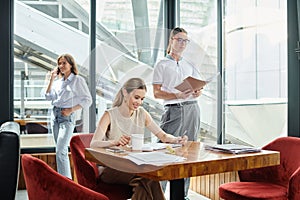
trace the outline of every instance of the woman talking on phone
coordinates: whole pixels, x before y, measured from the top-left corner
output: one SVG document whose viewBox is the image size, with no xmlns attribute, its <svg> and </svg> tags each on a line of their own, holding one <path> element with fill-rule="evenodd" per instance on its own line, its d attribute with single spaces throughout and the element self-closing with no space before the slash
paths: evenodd
<svg viewBox="0 0 300 200">
<path fill-rule="evenodd" d="M 52 101 L 53 108 L 51 116 L 51 127 L 54 138 L 56 145 L 56 154 L 57 172 L 71 179 L 72 178 L 71 173 L 70 164 L 68 154 L 68 146 L 74 130 L 75 126 L 75 111 L 87 108 L 91 105 L 92 101 L 91 95 L 88 89 L 88 87 L 85 81 L 82 77 L 78 75 L 78 70 L 74 58 L 68 54 L 64 54 L 59 56 L 57 60 L 57 66 L 50 73 L 50 77 L 47 88 L 45 94 L 45 98 Z"/>
</svg>

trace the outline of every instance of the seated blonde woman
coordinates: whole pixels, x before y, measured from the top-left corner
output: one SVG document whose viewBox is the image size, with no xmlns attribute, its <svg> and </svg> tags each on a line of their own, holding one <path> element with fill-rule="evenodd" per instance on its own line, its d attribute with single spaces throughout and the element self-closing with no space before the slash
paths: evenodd
<svg viewBox="0 0 300 200">
<path fill-rule="evenodd" d="M 113 103 L 112 108 L 106 111 L 101 118 L 99 122 L 91 143 L 91 147 L 100 147 L 123 146 L 129 144 L 131 139 L 130 135 L 134 133 L 144 133 L 144 129 L 145 127 L 151 131 L 157 138 L 166 143 L 180 143 L 184 145 L 188 139 L 186 136 L 182 137 L 176 137 L 170 134 L 165 133 L 153 120 L 149 113 L 140 106 L 143 102 L 147 89 L 143 80 L 139 78 L 130 78 L 118 92 Z M 159 182 L 145 178 L 136 176 L 136 175 L 115 170 L 107 167 L 99 166 L 100 177 L 102 181 L 109 183 L 119 183 L 133 185 L 133 194 L 131 198 L 133 200 L 164 200 L 165 198 Z"/>
</svg>

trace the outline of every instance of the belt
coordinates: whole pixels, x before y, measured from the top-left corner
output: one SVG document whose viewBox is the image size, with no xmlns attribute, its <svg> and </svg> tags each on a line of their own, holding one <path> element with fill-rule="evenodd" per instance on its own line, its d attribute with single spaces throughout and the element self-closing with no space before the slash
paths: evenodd
<svg viewBox="0 0 300 200">
<path fill-rule="evenodd" d="M 54 105 L 53 109 L 58 110 L 62 110 L 63 108 L 55 106 Z"/>
<path fill-rule="evenodd" d="M 67 108 L 65 108 L 54 106 L 53 109 L 61 110 L 65 109 Z"/>
<path fill-rule="evenodd" d="M 171 104 L 167 104 L 163 106 L 168 107 L 174 107 L 172 106 L 180 107 L 186 105 L 195 104 L 198 102 L 196 101 L 188 101 L 184 102 Z"/>
</svg>

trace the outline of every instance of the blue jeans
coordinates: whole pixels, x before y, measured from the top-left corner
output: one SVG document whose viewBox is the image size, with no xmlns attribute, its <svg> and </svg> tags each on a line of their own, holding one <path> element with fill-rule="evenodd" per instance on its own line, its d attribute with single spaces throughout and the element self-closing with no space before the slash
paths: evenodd
<svg viewBox="0 0 300 200">
<path fill-rule="evenodd" d="M 56 145 L 56 157 L 57 169 L 58 173 L 71 179 L 72 179 L 70 164 L 68 153 L 68 148 L 73 132 L 75 125 L 75 117 L 73 113 L 69 116 L 62 116 L 61 113 L 62 108 L 54 107 L 53 109 L 53 113 L 52 117 L 51 124 L 52 131 Z"/>
</svg>

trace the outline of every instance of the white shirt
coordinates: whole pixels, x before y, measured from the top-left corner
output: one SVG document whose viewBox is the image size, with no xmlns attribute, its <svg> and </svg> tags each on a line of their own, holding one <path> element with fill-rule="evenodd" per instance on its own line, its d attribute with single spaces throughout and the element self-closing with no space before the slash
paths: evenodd
<svg viewBox="0 0 300 200">
<path fill-rule="evenodd" d="M 152 84 L 158 84 L 162 85 L 161 90 L 167 92 L 172 93 L 176 93 L 181 92 L 174 88 L 176 86 L 182 82 L 183 80 L 189 76 L 200 79 L 200 75 L 196 68 L 193 65 L 182 58 L 178 61 L 175 61 L 171 56 L 167 55 L 167 56 L 158 62 L 155 66 L 153 76 L 153 80 Z M 169 104 L 178 103 L 188 101 L 192 101 L 196 99 L 191 96 L 189 98 L 185 99 L 180 99 L 164 100 L 164 105 Z"/>
<path fill-rule="evenodd" d="M 50 92 L 45 94 L 45 98 L 52 101 L 52 105 L 57 107 L 66 108 L 70 108 L 79 104 L 82 108 L 91 106 L 92 101 L 91 95 L 90 93 L 87 85 L 85 81 L 81 76 L 71 73 L 69 77 L 68 77 L 65 81 L 64 78 L 58 79 L 55 80 L 52 85 Z"/>
</svg>

